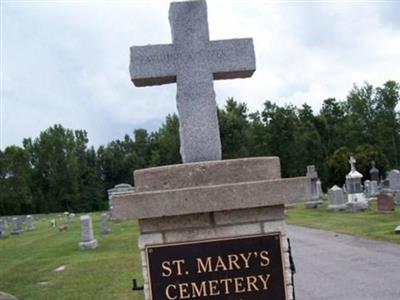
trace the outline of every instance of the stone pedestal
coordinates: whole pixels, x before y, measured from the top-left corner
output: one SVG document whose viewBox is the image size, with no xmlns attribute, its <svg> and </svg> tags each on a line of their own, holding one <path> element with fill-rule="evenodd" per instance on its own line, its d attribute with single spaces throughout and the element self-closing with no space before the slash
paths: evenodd
<svg viewBox="0 0 400 300">
<path fill-rule="evenodd" d="M 289 268 L 284 217 L 284 205 L 307 200 L 307 177 L 281 179 L 279 158 L 275 157 L 254 158 L 193 163 L 138 170 L 134 174 L 136 191 L 132 193 L 113 196 L 111 211 L 112 219 L 121 220 L 135 218 L 139 219 L 140 230 L 139 247 L 141 251 L 146 299 L 150 299 L 146 257 L 145 250 L 146 246 L 183 242 L 200 241 L 206 239 L 227 238 L 254 235 L 275 232 L 281 232 L 284 255 L 284 268 L 289 274 Z M 288 299 L 291 299 L 291 278 L 288 273 L 285 280 L 287 287 Z"/>
</svg>

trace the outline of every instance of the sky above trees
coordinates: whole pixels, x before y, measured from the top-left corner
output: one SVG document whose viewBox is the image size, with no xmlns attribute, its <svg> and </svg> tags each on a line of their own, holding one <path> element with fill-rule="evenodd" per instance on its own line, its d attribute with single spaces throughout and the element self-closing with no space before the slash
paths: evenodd
<svg viewBox="0 0 400 300">
<path fill-rule="evenodd" d="M 160 87 L 136 88 L 131 84 L 128 71 L 130 46 L 171 42 L 168 14 L 169 1 L 12 1 L 4 0 L 1 9 L 1 56 L 2 60 L 1 79 L 1 120 L 0 149 L 12 144 L 20 145 L 23 137 L 36 137 L 43 130 L 57 123 L 72 129 L 85 128 L 89 134 L 89 143 L 97 146 L 122 137 L 136 128 L 144 128 L 150 131 L 159 128 L 167 114 L 176 112 L 175 84 Z M 400 76 L 400 20 L 398 16 L 400 1 L 352 1 L 348 3 L 337 1 L 320 2 L 308 1 L 208 1 L 210 36 L 212 40 L 248 37 L 254 37 L 257 66 L 255 74 L 251 79 L 219 81 L 215 83 L 218 105 L 223 106 L 228 96 L 246 102 L 250 111 L 261 110 L 266 99 L 282 105 L 289 103 L 299 106 L 306 101 L 316 113 L 326 98 L 345 99 L 354 82 L 361 86 L 365 80 L 378 87 L 389 79 L 398 80 Z"/>
</svg>

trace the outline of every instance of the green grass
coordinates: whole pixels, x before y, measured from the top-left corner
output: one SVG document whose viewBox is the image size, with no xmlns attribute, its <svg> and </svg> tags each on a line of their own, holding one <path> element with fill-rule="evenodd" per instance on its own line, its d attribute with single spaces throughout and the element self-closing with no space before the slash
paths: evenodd
<svg viewBox="0 0 400 300">
<path fill-rule="evenodd" d="M 76 216 L 74 221 L 66 232 L 60 233 L 57 228 L 49 228 L 49 218 L 42 218 L 36 222 L 37 231 L 25 232 L 17 236 L 10 236 L 8 230 L 6 238 L 0 240 L 0 290 L 12 294 L 22 300 L 36 299 L 40 300 L 49 299 L 144 299 L 142 291 L 136 292 L 131 291 L 131 282 L 134 277 L 142 284 L 142 276 L 140 262 L 140 254 L 137 248 L 137 241 L 138 227 L 137 222 L 133 221 L 118 223 L 110 223 L 113 233 L 106 235 L 100 235 L 100 213 L 92 213 L 95 237 L 99 245 L 97 249 L 81 251 L 78 247 L 80 232 L 79 216 Z M 60 272 L 53 272 L 54 269 L 62 265 L 66 266 L 65 270 Z"/>
<path fill-rule="evenodd" d="M 27 300 L 36 299 L 40 300 L 85 299 L 135 299 L 140 300 L 144 299 L 142 291 L 136 292 L 131 291 L 131 282 L 134 277 L 142 284 L 142 276 L 140 262 L 140 254 L 137 248 L 138 225 L 136 221 L 132 221 L 117 223 L 110 223 L 113 232 L 108 235 L 100 235 L 100 213 L 92 214 L 95 236 L 99 244 L 98 249 L 82 251 L 77 248 L 80 237 L 79 216 L 75 216 L 75 222 L 71 224 L 67 232 L 60 233 L 57 228 L 49 228 L 49 218 L 44 217 L 36 221 L 37 230 L 32 232 L 25 232 L 18 236 L 10 236 L 9 231 L 6 239 L 0 239 L 0 291 L 11 293 L 21 300 Z M 287 211 L 286 223 L 297 225 L 328 230 L 368 238 L 388 241 L 400 244 L 400 236 L 394 233 L 394 227 L 400 224 L 400 210 L 398 206 L 395 213 L 383 214 L 376 212 L 376 203 L 372 202 L 371 208 L 364 212 L 351 213 L 341 212 L 329 212 L 325 208 L 311 209 L 305 209 L 303 204 L 298 204 L 296 208 Z M 52 271 L 63 264 L 67 267 L 61 272 Z"/>
<path fill-rule="evenodd" d="M 317 209 L 306 209 L 303 204 L 299 204 L 293 209 L 287 210 L 286 222 L 289 224 L 327 230 L 367 238 L 392 242 L 400 244 L 400 235 L 394 233 L 394 228 L 400 224 L 400 208 L 396 207 L 395 213 L 377 213 L 376 201 L 371 201 L 369 209 L 363 212 L 350 213 L 348 212 L 337 212 L 327 211 L 325 206 Z"/>
</svg>

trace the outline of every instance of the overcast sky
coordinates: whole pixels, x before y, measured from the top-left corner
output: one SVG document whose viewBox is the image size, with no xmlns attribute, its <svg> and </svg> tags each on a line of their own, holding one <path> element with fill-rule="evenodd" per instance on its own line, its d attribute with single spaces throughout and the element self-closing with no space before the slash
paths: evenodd
<svg viewBox="0 0 400 300">
<path fill-rule="evenodd" d="M 176 112 L 176 84 L 153 87 L 137 88 L 131 83 L 128 70 L 130 46 L 171 42 L 168 14 L 169 1 L 60 1 L 35 1 L 1 0 L 1 56 L 2 60 L 1 81 L 1 149 L 12 144 L 20 145 L 24 137 L 37 137 L 41 131 L 57 123 L 71 129 L 87 129 L 91 145 L 99 146 L 131 132 L 136 128 L 145 128 L 151 131 L 159 127 L 167 114 Z M 362 85 L 365 80 L 377 87 L 390 79 L 400 81 L 400 1 L 333 1 L 325 2 L 303 1 L 221 1 L 207 1 L 211 40 L 250 37 L 254 39 L 257 70 L 251 79 L 218 80 L 214 83 L 218 105 L 222 106 L 227 98 L 232 96 L 247 103 L 250 111 L 262 110 L 266 98 L 281 104 L 290 103 L 298 106 L 307 101 L 316 112 L 320 109 L 323 100 L 329 97 L 344 99 L 354 83 Z"/>
</svg>

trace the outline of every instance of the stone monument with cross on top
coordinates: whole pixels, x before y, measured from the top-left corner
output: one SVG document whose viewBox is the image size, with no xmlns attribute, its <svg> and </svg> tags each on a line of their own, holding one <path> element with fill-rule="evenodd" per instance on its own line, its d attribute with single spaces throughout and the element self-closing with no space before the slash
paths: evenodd
<svg viewBox="0 0 400 300">
<path fill-rule="evenodd" d="M 157 85 L 177 82 L 177 104 L 180 122 L 181 153 L 184 164 L 178 164 L 138 170 L 134 171 L 134 189 L 113 195 L 110 199 L 111 219 L 115 221 L 138 219 L 140 232 L 138 241 L 143 271 L 143 287 L 146 300 L 206 298 L 219 295 L 218 299 L 241 299 L 246 291 L 246 299 L 261 299 L 291 300 L 294 296 L 290 247 L 286 237 L 284 217 L 284 205 L 295 203 L 310 198 L 308 189 L 309 177 L 281 178 L 280 161 L 278 157 L 261 157 L 221 160 L 221 146 L 213 80 L 250 77 L 255 70 L 255 58 L 252 39 L 238 39 L 215 41 L 209 41 L 206 4 L 204 0 L 181 2 L 172 2 L 169 13 L 173 43 L 164 45 L 136 46 L 131 48 L 130 72 L 133 83 L 137 86 Z M 205 271 L 203 263 L 209 266 L 215 261 L 222 265 L 225 258 L 232 267 L 223 267 Z M 238 259 L 245 254 L 250 255 L 239 265 Z M 138 290 L 135 279 L 133 289 Z"/>
<path fill-rule="evenodd" d="M 209 36 L 206 2 L 202 0 L 175 3 L 171 3 L 169 14 L 173 44 L 138 46 L 131 47 L 131 57 L 130 70 L 131 78 L 135 86 L 148 86 L 165 84 L 177 82 L 177 106 L 180 124 L 180 132 L 181 154 L 183 162 L 193 162 L 217 160 L 221 159 L 221 145 L 213 80 L 251 77 L 255 70 L 255 57 L 253 43 L 251 38 L 210 41 Z"/>
</svg>

